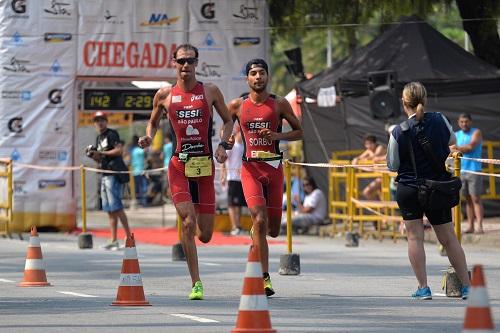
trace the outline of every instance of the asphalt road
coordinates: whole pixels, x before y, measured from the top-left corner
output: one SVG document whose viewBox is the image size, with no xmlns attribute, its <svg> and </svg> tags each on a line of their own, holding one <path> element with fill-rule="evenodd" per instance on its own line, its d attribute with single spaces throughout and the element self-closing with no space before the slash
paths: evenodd
<svg viewBox="0 0 500 333">
<path fill-rule="evenodd" d="M 102 332 L 230 332 L 235 326 L 247 257 L 248 247 L 239 246 L 200 247 L 199 252 L 201 274 L 205 289 L 205 301 L 188 301 L 190 283 L 185 262 L 171 262 L 171 248 L 142 244 L 137 245 L 142 276 L 146 297 L 153 307 L 115 307 L 109 306 L 116 296 L 124 251 L 107 251 L 100 249 L 78 250 L 76 237 L 64 234 L 42 233 L 41 240 L 48 281 L 54 286 L 39 288 L 19 288 L 16 284 L 22 280 L 28 241 L 0 239 L 0 332 L 66 332 L 71 329 L 80 333 Z M 323 239 L 314 237 L 297 237 L 294 251 L 300 254 L 302 274 L 298 276 L 281 276 L 277 274 L 280 254 L 286 253 L 283 245 L 271 246 L 271 274 L 277 294 L 268 300 L 273 329 L 283 332 L 459 332 L 462 326 L 466 304 L 463 300 L 443 297 L 440 288 L 442 272 L 448 265 L 447 259 L 438 255 L 435 245 L 427 245 L 429 282 L 434 294 L 433 301 L 414 301 L 409 296 L 417 285 L 406 256 L 406 242 L 376 241 L 362 241 L 360 248 L 345 248 L 342 239 Z M 500 268 L 499 251 L 470 245 L 466 249 L 469 265 L 481 262 L 484 266 L 496 328 L 500 327 Z M 95 247 L 104 241 L 94 238 Z"/>
</svg>

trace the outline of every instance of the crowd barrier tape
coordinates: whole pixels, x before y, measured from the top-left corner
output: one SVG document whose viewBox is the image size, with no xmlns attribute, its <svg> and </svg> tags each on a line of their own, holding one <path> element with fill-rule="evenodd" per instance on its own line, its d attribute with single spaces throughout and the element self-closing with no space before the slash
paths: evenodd
<svg viewBox="0 0 500 333">
<path fill-rule="evenodd" d="M 354 216 L 359 219 L 365 218 L 372 222 L 375 217 L 381 222 L 390 221 L 399 221 L 400 217 L 394 216 L 394 209 L 391 208 L 391 214 L 383 213 L 380 210 L 380 203 L 377 205 L 372 205 L 365 200 L 361 200 L 356 197 L 359 191 L 353 188 L 351 183 L 357 183 L 357 179 L 366 178 L 384 178 L 383 185 L 381 190 L 388 201 L 388 181 L 386 181 L 396 174 L 388 170 L 386 163 L 359 164 L 343 163 L 317 163 L 295 162 L 284 160 L 285 172 L 285 177 L 288 185 L 291 183 L 291 166 L 299 168 L 304 166 L 313 167 L 348 170 L 350 172 L 330 172 L 331 175 L 342 178 L 341 182 L 345 182 L 347 191 L 349 192 L 345 199 L 345 204 L 341 206 L 345 214 L 333 214 L 334 218 L 333 223 L 335 230 L 337 217 L 341 216 L 344 221 L 344 233 L 347 229 L 346 222 L 349 223 L 349 231 L 352 231 L 352 224 L 354 221 Z M 127 173 L 132 174 L 132 171 L 114 171 L 85 166 L 43 166 L 20 163 L 14 161 L 11 166 L 23 168 L 30 168 L 42 171 L 62 170 L 73 171 L 81 170 L 82 175 L 81 182 L 84 184 L 86 171 L 109 174 L 116 174 Z M 500 160 L 496 159 L 479 159 L 463 157 L 459 155 L 454 156 L 455 165 L 451 169 L 456 175 L 460 175 L 460 159 L 475 160 L 482 163 L 496 164 L 500 164 Z M 291 240 L 291 211 L 287 212 L 287 242 L 288 252 L 292 253 Z M 85 187 L 83 184 L 82 189 L 82 212 L 83 232 L 86 232 L 86 226 Z M 500 174 L 470 171 L 465 170 L 461 172 L 477 174 L 482 176 L 495 177 L 500 177 Z M 166 171 L 169 167 L 163 167 L 154 169 L 144 170 L 141 174 L 157 173 Z M 354 214 L 356 209 L 364 209 L 374 215 Z M 332 176 L 329 176 L 329 192 L 334 191 L 332 184 Z M 287 199 L 291 202 L 290 186 L 287 187 Z M 334 198 L 329 194 L 329 206 L 331 206 Z M 224 168 L 227 170 L 239 170 L 239 168 Z M 393 237 L 396 237 L 395 232 L 395 228 L 393 228 Z M 330 216 L 332 216 L 332 209 L 329 208 Z M 132 180 L 131 183 L 132 191 L 134 185 Z M 216 169 L 222 169 L 219 165 Z M 375 210 L 373 206 L 377 207 Z"/>
</svg>

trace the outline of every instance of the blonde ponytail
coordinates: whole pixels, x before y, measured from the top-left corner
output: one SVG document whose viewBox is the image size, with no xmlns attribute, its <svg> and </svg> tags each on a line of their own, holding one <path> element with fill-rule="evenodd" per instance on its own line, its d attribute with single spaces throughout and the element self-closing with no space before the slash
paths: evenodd
<svg viewBox="0 0 500 333">
<path fill-rule="evenodd" d="M 411 82 L 406 84 L 403 90 L 402 96 L 404 105 L 408 108 L 412 110 L 416 113 L 416 121 L 422 121 L 424 117 L 424 108 L 427 99 L 427 95 L 425 87 L 419 82 Z"/>
<path fill-rule="evenodd" d="M 420 122 L 421 121 L 423 120 L 424 116 L 424 107 L 422 103 L 420 103 L 417 105 L 416 112 L 416 120 Z"/>
</svg>

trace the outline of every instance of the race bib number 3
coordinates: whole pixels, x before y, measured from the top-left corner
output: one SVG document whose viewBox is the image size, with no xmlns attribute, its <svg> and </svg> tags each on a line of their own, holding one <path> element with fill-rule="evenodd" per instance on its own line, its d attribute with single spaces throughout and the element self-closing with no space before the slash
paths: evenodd
<svg viewBox="0 0 500 333">
<path fill-rule="evenodd" d="M 210 156 L 200 156 L 198 157 L 191 157 L 185 164 L 185 173 L 186 177 L 195 177 L 212 176 L 212 161 Z"/>
</svg>

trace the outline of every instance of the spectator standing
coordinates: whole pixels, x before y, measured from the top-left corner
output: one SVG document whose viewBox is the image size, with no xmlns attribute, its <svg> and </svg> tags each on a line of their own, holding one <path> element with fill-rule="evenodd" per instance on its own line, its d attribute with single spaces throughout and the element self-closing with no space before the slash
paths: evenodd
<svg viewBox="0 0 500 333">
<path fill-rule="evenodd" d="M 118 132 L 107 127 L 108 120 L 107 115 L 103 112 L 95 112 L 93 119 L 94 125 L 98 134 L 96 141 L 96 147 L 87 152 L 87 155 L 98 163 L 100 168 L 104 170 L 115 170 L 120 169 L 121 164 L 127 170 L 122 158 L 123 146 L 120 140 Z M 100 192 L 101 190 L 102 209 L 108 213 L 109 222 L 111 231 L 111 238 L 104 248 L 108 250 L 115 250 L 119 248 L 119 243 L 117 239 L 117 230 L 118 218 L 122 224 L 127 237 L 130 237 L 131 233 L 129 227 L 127 218 L 122 201 L 123 185 L 119 180 L 119 176 L 109 173 L 102 174 Z"/>
<path fill-rule="evenodd" d="M 474 231 L 479 234 L 484 233 L 483 226 L 483 219 L 484 211 L 482 202 L 480 197 L 483 192 L 483 181 L 480 175 L 469 173 L 466 171 L 480 172 L 482 168 L 481 162 L 466 159 L 462 159 L 461 162 L 462 195 L 466 197 L 466 210 L 468 221 L 468 227 L 463 233 L 473 233 Z M 472 118 L 470 114 L 465 113 L 460 115 L 458 122 L 460 130 L 455 133 L 457 140 L 456 146 L 452 146 L 452 150 L 461 152 L 465 158 L 471 158 L 480 159 L 482 151 L 482 135 L 481 130 L 472 127 Z M 474 227 L 474 221 L 477 221 L 477 228 Z"/>
<path fill-rule="evenodd" d="M 389 170 L 397 172 L 397 202 L 401 212 L 407 232 L 408 246 L 408 256 L 418 282 L 418 289 L 412 294 L 413 298 L 424 300 L 432 299 L 431 290 L 427 283 L 426 260 L 424 245 L 424 232 L 423 215 L 426 215 L 434 230 L 439 241 L 445 249 L 449 260 L 456 272 L 462 284 L 462 298 L 467 299 L 470 284 L 465 255 L 455 233 L 450 208 L 431 210 L 422 206 L 418 200 L 419 192 L 418 186 L 422 184 L 426 179 L 439 181 L 449 179 L 449 174 L 438 173 L 431 159 L 420 144 L 417 135 L 426 137 L 433 149 L 434 156 L 443 166 L 450 152 L 449 146 L 455 143 L 455 135 L 450 124 L 441 113 L 423 111 L 427 100 L 425 87 L 420 82 L 411 82 L 404 87 L 402 95 L 402 104 L 408 119 L 406 123 L 397 126 L 393 131 L 389 140 L 387 159 L 387 163 Z"/>
<path fill-rule="evenodd" d="M 145 165 L 145 150 L 139 147 L 138 144 L 139 136 L 134 135 L 132 139 L 131 146 L 132 148 L 130 154 L 130 164 L 132 168 L 132 174 L 134 178 L 135 190 L 136 198 L 141 206 L 147 206 L 146 196 L 147 190 L 148 185 L 146 176 L 144 175 Z"/>
<path fill-rule="evenodd" d="M 226 150 L 228 157 L 224 164 L 222 164 L 221 173 L 221 182 L 223 186 L 227 185 L 228 197 L 228 213 L 232 226 L 231 235 L 237 235 L 241 233 L 241 227 L 240 223 L 242 206 L 243 207 L 247 205 L 244 195 L 240 176 L 241 172 L 242 160 L 244 149 L 240 131 L 233 132 L 233 138 L 234 142 L 232 150 Z"/>
</svg>

